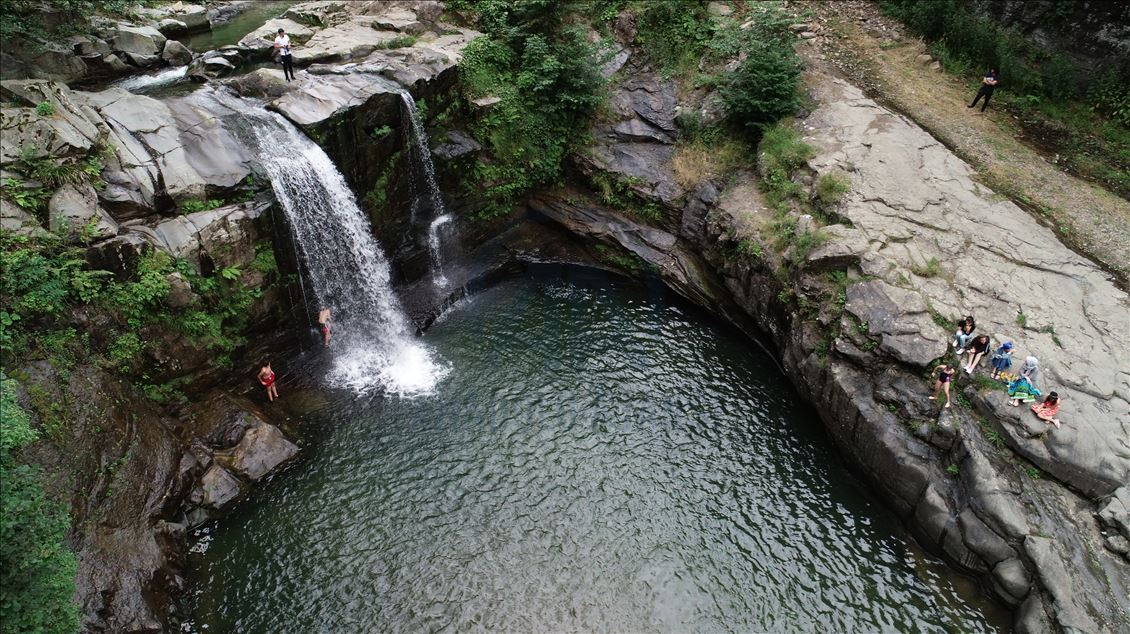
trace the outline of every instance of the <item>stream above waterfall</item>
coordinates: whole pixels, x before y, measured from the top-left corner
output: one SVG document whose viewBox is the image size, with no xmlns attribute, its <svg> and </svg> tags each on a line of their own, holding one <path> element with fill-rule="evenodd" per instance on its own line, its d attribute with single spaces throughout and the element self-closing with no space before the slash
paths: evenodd
<svg viewBox="0 0 1130 634">
<path fill-rule="evenodd" d="M 454 368 L 435 395 L 414 399 L 327 394 L 305 424 L 319 436 L 299 465 L 261 488 L 229 517 L 203 528 L 189 558 L 189 632 L 516 630 L 521 631 L 997 631 L 1006 625 L 1005 611 L 982 598 L 967 580 L 918 550 L 894 517 L 870 498 L 841 465 L 812 408 L 804 404 L 765 354 L 660 288 L 622 284 L 590 269 L 533 268 L 533 274 L 501 283 L 455 305 L 432 326 L 424 340 Z"/>
</svg>

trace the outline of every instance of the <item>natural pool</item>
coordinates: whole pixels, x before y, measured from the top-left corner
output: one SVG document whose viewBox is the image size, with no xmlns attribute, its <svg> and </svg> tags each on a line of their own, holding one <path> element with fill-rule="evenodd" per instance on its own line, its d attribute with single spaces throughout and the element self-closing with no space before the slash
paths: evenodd
<svg viewBox="0 0 1130 634">
<path fill-rule="evenodd" d="M 514 631 L 695 631 L 976 632 L 1003 629 L 1005 615 L 940 563 L 920 554 L 890 515 L 868 496 L 840 464 L 813 410 L 801 401 L 765 354 L 658 288 L 617 285 L 595 271 L 568 269 L 564 280 L 555 273 L 510 280 L 474 296 L 443 316 L 424 338 L 453 368 L 433 397 L 331 403 L 313 416 L 320 437 L 300 464 L 269 484 L 207 534 L 191 558 L 191 630 L 202 632 L 334 632 L 492 629 Z"/>
</svg>

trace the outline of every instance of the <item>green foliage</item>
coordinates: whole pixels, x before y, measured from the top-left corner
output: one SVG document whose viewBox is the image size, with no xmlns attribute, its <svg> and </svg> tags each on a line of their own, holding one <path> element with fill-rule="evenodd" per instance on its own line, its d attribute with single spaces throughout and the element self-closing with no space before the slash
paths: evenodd
<svg viewBox="0 0 1130 634">
<path fill-rule="evenodd" d="M 27 187 L 18 179 L 9 176 L 0 187 L 0 192 L 7 198 L 26 211 L 35 212 L 44 210 L 52 194 L 53 193 L 41 187 Z"/>
<path fill-rule="evenodd" d="M 830 172 L 822 175 L 817 179 L 815 190 L 815 195 L 818 201 L 827 206 L 834 205 L 840 201 L 850 190 L 850 184 L 846 178 L 835 173 Z"/>
<path fill-rule="evenodd" d="M 382 50 L 406 48 L 413 46 L 416 42 L 418 38 L 412 35 L 399 35 L 388 40 L 378 43 L 376 47 L 378 50 Z"/>
<path fill-rule="evenodd" d="M 947 474 L 952 476 L 956 476 L 960 474 L 960 468 L 955 464 L 951 464 L 947 466 L 946 470 Z"/>
<path fill-rule="evenodd" d="M 490 158 L 476 163 L 467 184 L 487 202 L 479 217 L 489 218 L 508 214 L 517 200 L 535 186 L 558 180 L 563 159 L 582 138 L 600 100 L 601 79 L 594 49 L 581 29 L 565 25 L 566 12 L 582 6 L 548 0 L 485 0 L 474 6 L 479 12 L 479 28 L 486 34 L 467 45 L 460 69 L 464 90 L 470 98 L 494 96 L 501 100 L 485 111 L 479 111 L 470 125 L 475 136 L 487 148 Z"/>
<path fill-rule="evenodd" d="M 110 362 L 121 368 L 127 368 L 130 363 L 144 350 L 145 346 L 136 333 L 132 332 L 127 332 L 117 337 L 107 350 L 107 356 Z"/>
<path fill-rule="evenodd" d="M 256 245 L 256 256 L 249 265 L 251 269 L 265 275 L 272 275 L 278 273 L 278 266 L 270 241 L 262 241 Z"/>
<path fill-rule="evenodd" d="M 630 3 L 629 7 L 635 15 L 636 40 L 648 61 L 660 69 L 667 78 L 676 71 L 694 67 L 712 37 L 712 28 L 706 8 L 706 0 L 644 0 Z"/>
<path fill-rule="evenodd" d="M 1022 328 L 1027 328 L 1027 316 L 1021 308 L 1017 313 L 1016 320 L 1017 325 Z"/>
<path fill-rule="evenodd" d="M 1041 470 L 1036 467 L 1030 467 L 1026 468 L 1025 472 L 1028 477 L 1035 480 L 1038 480 L 1042 478 L 1042 474 Z"/>
<path fill-rule="evenodd" d="M 760 243 L 747 238 L 746 238 L 739 241 L 736 248 L 737 253 L 751 259 L 760 259 L 762 256 L 762 249 Z"/>
<path fill-rule="evenodd" d="M 0 22 L 0 38 L 7 42 L 14 38 L 45 38 L 69 35 L 89 28 L 90 19 L 96 12 L 117 17 L 131 17 L 138 6 L 156 5 L 159 0 L 51 0 L 50 4 L 36 0 L 3 0 L 3 18 Z"/>
<path fill-rule="evenodd" d="M 173 271 L 173 260 L 168 254 L 158 251 L 153 251 L 142 256 L 139 260 L 133 281 L 111 284 L 108 293 L 110 303 L 125 316 L 131 328 L 138 329 L 151 316 L 159 312 L 159 306 L 167 296 L 170 290 L 167 274 Z"/>
<path fill-rule="evenodd" d="M 597 244 L 595 248 L 600 258 L 607 263 L 632 274 L 640 274 L 641 272 L 653 269 L 652 265 L 634 253 L 623 249 L 614 248 L 603 244 Z"/>
<path fill-rule="evenodd" d="M 656 224 L 662 222 L 666 215 L 661 207 L 656 203 L 646 200 L 636 193 L 633 188 L 639 182 L 630 178 L 621 178 L 605 172 L 597 172 L 590 179 L 601 202 L 607 206 L 627 213 L 644 222 Z"/>
<path fill-rule="evenodd" d="M 8 632 L 76 632 L 79 624 L 78 606 L 71 601 L 75 588 L 76 559 L 63 540 L 70 525 L 65 509 L 46 498 L 36 469 L 18 461 L 14 453 L 37 439 L 27 413 L 16 403 L 16 383 L 0 373 L 0 481 L 4 482 L 0 490 L 0 622 Z"/>
<path fill-rule="evenodd" d="M 926 278 L 932 278 L 938 276 L 940 272 L 940 265 L 938 261 L 935 257 L 931 257 L 926 264 L 922 265 L 917 263 L 911 263 L 911 271 L 916 275 Z"/>
<path fill-rule="evenodd" d="M 49 117 L 54 115 L 55 111 L 54 105 L 48 101 L 44 101 L 37 104 L 35 110 L 38 116 Z"/>
<path fill-rule="evenodd" d="M 752 42 L 745 49 L 746 59 L 725 79 L 718 92 L 728 119 L 733 123 L 744 128 L 755 138 L 760 136 L 771 126 L 784 117 L 793 113 L 799 105 L 798 87 L 802 66 L 791 42 L 783 38 L 773 37 L 763 40 Z"/>
<path fill-rule="evenodd" d="M 218 199 L 207 199 L 205 200 L 187 200 L 180 203 L 178 210 L 183 215 L 204 211 L 208 211 L 222 206 L 226 204 L 224 200 Z"/>
<path fill-rule="evenodd" d="M 801 197 L 801 187 L 792 181 L 791 177 L 794 172 L 804 166 L 807 160 L 816 154 L 814 148 L 803 142 L 799 133 L 788 122 L 782 122 L 766 130 L 758 146 L 759 170 L 762 174 L 761 185 L 767 195 L 767 201 L 771 206 L 779 207 L 784 201 Z"/>
<path fill-rule="evenodd" d="M 383 125 L 375 128 L 370 132 L 370 137 L 374 139 L 380 139 L 386 136 L 391 132 L 392 128 L 387 125 Z"/>
</svg>

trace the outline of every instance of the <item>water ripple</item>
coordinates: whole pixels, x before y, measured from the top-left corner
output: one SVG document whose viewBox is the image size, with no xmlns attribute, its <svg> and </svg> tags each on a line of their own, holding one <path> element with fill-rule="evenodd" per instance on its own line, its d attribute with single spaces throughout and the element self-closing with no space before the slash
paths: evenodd
<svg viewBox="0 0 1130 634">
<path fill-rule="evenodd" d="M 434 326 L 429 342 L 454 368 L 441 393 L 426 399 L 389 399 L 354 408 L 339 403 L 324 414 L 338 423 L 298 468 L 272 483 L 210 535 L 211 545 L 193 554 L 194 628 L 204 631 L 278 632 L 291 631 L 840 631 L 992 631 L 997 629 L 939 567 L 910 551 L 894 520 L 865 498 L 839 465 L 810 409 L 806 408 L 758 352 L 686 311 L 643 294 L 521 280 L 486 291 Z"/>
</svg>

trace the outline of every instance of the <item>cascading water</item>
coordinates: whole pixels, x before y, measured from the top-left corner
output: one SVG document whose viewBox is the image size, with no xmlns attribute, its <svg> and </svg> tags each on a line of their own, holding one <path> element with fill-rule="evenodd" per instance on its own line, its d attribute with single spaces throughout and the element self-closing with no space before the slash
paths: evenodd
<svg viewBox="0 0 1130 634">
<path fill-rule="evenodd" d="M 112 85 L 132 92 L 142 93 L 178 82 L 186 77 L 188 65 L 166 69 L 156 73 L 139 75 L 131 77 L 116 82 Z"/>
<path fill-rule="evenodd" d="M 447 287 L 448 281 L 443 272 L 443 236 L 440 229 L 446 225 L 448 233 L 452 231 L 454 225 L 452 216 L 448 214 L 436 178 L 425 128 L 414 99 L 406 90 L 399 92 L 410 122 L 409 131 L 409 146 L 411 156 L 423 181 L 421 189 L 418 178 L 414 180 L 416 192 L 412 212 L 414 221 L 418 206 L 422 203 L 430 206 L 432 220 L 429 226 L 428 238 L 433 282 L 436 286 Z"/>
<path fill-rule="evenodd" d="M 430 224 L 428 237 L 430 258 L 433 272 L 433 281 L 435 285 L 443 287 L 447 285 L 448 281 L 443 271 L 443 261 L 442 246 L 443 242 L 442 233 L 444 226 L 450 227 L 452 219 L 451 214 L 445 214 L 438 217 Z"/>
<path fill-rule="evenodd" d="M 276 195 L 293 230 L 294 237 L 304 257 L 309 278 L 320 305 L 333 310 L 333 367 L 326 378 L 331 384 L 363 392 L 380 386 L 392 393 L 410 395 L 430 392 L 447 371 L 413 335 L 391 288 L 389 266 L 344 178 L 323 150 L 280 115 L 264 110 L 260 104 L 219 91 L 208 91 L 197 99 L 210 99 L 227 111 L 235 129 L 244 121 Z"/>
</svg>

